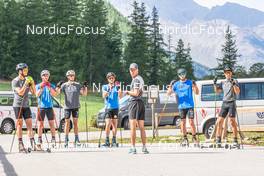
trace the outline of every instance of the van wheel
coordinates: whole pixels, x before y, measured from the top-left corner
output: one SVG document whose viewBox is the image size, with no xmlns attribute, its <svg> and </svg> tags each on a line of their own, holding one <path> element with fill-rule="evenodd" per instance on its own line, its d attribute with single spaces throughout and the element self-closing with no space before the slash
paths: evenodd
<svg viewBox="0 0 264 176">
<path fill-rule="evenodd" d="M 215 120 L 210 120 L 212 121 L 208 121 L 205 126 L 204 133 L 205 137 L 208 139 L 209 139 L 214 130 L 215 126 Z"/>
<path fill-rule="evenodd" d="M 14 123 L 11 119 L 7 119 L 2 122 L 0 130 L 2 134 L 12 134 L 15 129 L 15 127 Z"/>
<path fill-rule="evenodd" d="M 124 130 L 129 130 L 130 129 L 129 118 L 127 118 L 129 117 L 125 118 L 123 124 Z"/>
<path fill-rule="evenodd" d="M 60 122 L 59 129 L 57 130 L 61 133 L 64 133 L 65 125 L 65 119 L 62 119 Z M 71 119 L 70 121 L 70 127 L 69 132 L 70 132 L 73 126 Z"/>
<path fill-rule="evenodd" d="M 175 117 L 173 121 L 173 126 L 176 126 L 174 127 L 179 128 L 181 123 L 181 121 L 180 117 Z"/>
</svg>

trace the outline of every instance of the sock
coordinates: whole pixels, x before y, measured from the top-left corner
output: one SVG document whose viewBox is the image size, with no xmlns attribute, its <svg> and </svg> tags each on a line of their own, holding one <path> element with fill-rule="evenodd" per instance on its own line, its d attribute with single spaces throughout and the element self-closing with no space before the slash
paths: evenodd
<svg viewBox="0 0 264 176">
<path fill-rule="evenodd" d="M 193 135 L 192 134 L 192 138 L 195 140 L 197 140 L 196 135 L 197 134 Z"/>
<path fill-rule="evenodd" d="M 55 136 L 52 136 L 52 140 L 55 140 Z"/>
<path fill-rule="evenodd" d="M 187 139 L 187 135 L 184 135 L 183 138 L 186 139 Z"/>
<path fill-rule="evenodd" d="M 23 143 L 23 142 L 22 138 L 18 138 L 19 143 Z"/>
<path fill-rule="evenodd" d="M 38 138 L 38 142 L 41 143 L 42 143 L 42 136 L 39 136 Z"/>
<path fill-rule="evenodd" d="M 233 141 L 237 143 L 238 141 L 237 137 L 234 137 Z"/>
</svg>

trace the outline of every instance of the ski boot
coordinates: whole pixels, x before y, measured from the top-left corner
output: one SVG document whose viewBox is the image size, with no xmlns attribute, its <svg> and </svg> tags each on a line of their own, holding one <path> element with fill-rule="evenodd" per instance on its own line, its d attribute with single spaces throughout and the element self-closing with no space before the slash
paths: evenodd
<svg viewBox="0 0 264 176">
<path fill-rule="evenodd" d="M 55 138 L 52 138 L 51 142 L 51 146 L 52 148 L 56 148 L 56 142 Z"/>
<path fill-rule="evenodd" d="M 25 147 L 23 143 L 24 142 L 19 142 L 18 147 L 19 153 L 28 153 L 28 151 Z"/>
<path fill-rule="evenodd" d="M 146 147 L 147 146 L 143 146 L 142 149 L 143 154 L 149 154 L 149 152 Z"/>
<path fill-rule="evenodd" d="M 184 136 L 181 143 L 180 144 L 181 147 L 189 147 L 189 142 L 187 136 Z"/>
<path fill-rule="evenodd" d="M 112 141 L 111 147 L 119 147 L 119 145 L 116 141 L 116 137 L 114 137 L 113 136 Z"/>
<path fill-rule="evenodd" d="M 222 148 L 222 146 L 221 137 L 217 137 L 216 142 L 215 148 Z"/>
<path fill-rule="evenodd" d="M 110 147 L 109 137 L 106 137 L 105 144 L 102 145 L 102 147 Z"/>
<path fill-rule="evenodd" d="M 35 151 L 37 150 L 36 143 L 34 139 L 35 138 L 31 138 L 30 140 L 30 144 L 31 148 L 29 146 L 28 150 L 29 154 L 32 150 Z"/>
<path fill-rule="evenodd" d="M 131 147 L 129 150 L 129 154 L 137 154 L 136 148 L 135 147 Z"/>
<path fill-rule="evenodd" d="M 197 139 L 196 135 L 193 135 L 192 138 L 192 142 L 194 143 L 194 147 L 195 147 L 199 148 L 200 146 L 199 140 Z"/>
<path fill-rule="evenodd" d="M 64 147 L 67 148 L 69 147 L 69 140 L 68 136 L 65 136 L 65 142 Z"/>
</svg>

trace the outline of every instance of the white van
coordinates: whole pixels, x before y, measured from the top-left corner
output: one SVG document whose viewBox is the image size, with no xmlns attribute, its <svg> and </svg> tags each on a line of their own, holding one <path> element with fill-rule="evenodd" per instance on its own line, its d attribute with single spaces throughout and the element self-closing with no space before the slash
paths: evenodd
<svg viewBox="0 0 264 176">
<path fill-rule="evenodd" d="M 237 98 L 237 102 L 236 100 L 239 121 L 240 123 L 241 131 L 264 131 L 264 78 L 248 78 L 244 79 L 238 79 L 239 84 L 241 91 Z M 194 100 L 196 108 L 196 113 L 198 121 L 198 127 L 199 133 L 204 133 L 208 139 L 213 130 L 216 119 L 221 108 L 223 94 L 215 94 L 213 87 L 213 80 L 207 80 L 205 81 L 197 81 L 197 85 L 200 91 L 200 94 L 194 96 Z M 218 80 L 218 84 L 224 80 Z"/>
<path fill-rule="evenodd" d="M 0 133 L 5 134 L 11 134 L 15 129 L 16 124 L 16 120 L 14 112 L 12 105 L 13 103 L 14 95 L 12 91 L 0 91 Z M 60 104 L 59 101 L 54 98 L 53 99 L 54 110 L 56 118 L 56 119 L 58 126 L 60 132 L 63 132 L 65 119 L 64 121 L 64 113 L 63 108 Z M 29 101 L 32 114 L 32 123 L 33 129 L 36 129 L 36 116 L 38 111 L 37 110 L 37 98 L 30 95 Z M 45 119 L 44 128 L 49 131 L 49 126 L 48 121 L 49 120 Z M 27 129 L 26 128 L 26 126 L 24 122 L 23 124 L 23 130 Z M 72 127 L 72 123 L 71 121 L 70 128 L 71 129 Z M 59 118 L 60 119 L 62 120 L 60 122 Z"/>
</svg>

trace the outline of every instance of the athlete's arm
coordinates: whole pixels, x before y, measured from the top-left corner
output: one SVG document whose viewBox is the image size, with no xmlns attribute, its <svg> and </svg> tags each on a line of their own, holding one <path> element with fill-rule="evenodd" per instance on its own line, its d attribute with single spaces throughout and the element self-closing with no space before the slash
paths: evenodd
<svg viewBox="0 0 264 176">
<path fill-rule="evenodd" d="M 132 91 L 128 91 L 126 92 L 128 95 L 136 97 L 139 96 L 140 92 L 139 88 L 134 88 L 134 90 Z"/>
<path fill-rule="evenodd" d="M 195 81 L 193 81 L 192 86 L 192 88 L 195 94 L 198 95 L 199 94 L 199 90 L 197 84 L 196 85 Z"/>
<path fill-rule="evenodd" d="M 80 91 L 81 95 L 86 96 L 87 96 L 88 92 L 88 88 L 86 87 L 82 87 Z"/>
<path fill-rule="evenodd" d="M 214 89 L 215 93 L 219 93 L 218 94 L 222 92 L 222 88 L 218 85 L 216 84 L 214 84 Z"/>
<path fill-rule="evenodd" d="M 170 96 L 172 94 L 173 90 L 172 91 L 172 86 L 170 85 L 168 86 L 167 95 Z"/>
<path fill-rule="evenodd" d="M 236 95 L 240 94 L 240 89 L 238 85 L 238 82 L 236 80 L 232 80 L 233 88 Z"/>
<path fill-rule="evenodd" d="M 119 99 L 121 99 L 123 95 L 122 92 L 122 90 L 120 88 L 118 91 L 118 95 Z"/>
</svg>

